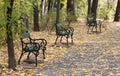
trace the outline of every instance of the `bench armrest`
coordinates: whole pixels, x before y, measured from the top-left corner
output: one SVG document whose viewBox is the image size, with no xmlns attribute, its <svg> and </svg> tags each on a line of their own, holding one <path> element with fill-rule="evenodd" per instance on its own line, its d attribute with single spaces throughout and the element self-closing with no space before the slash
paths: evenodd
<svg viewBox="0 0 120 76">
<path fill-rule="evenodd" d="M 46 46 L 47 45 L 47 41 L 44 39 L 30 39 L 34 42 L 32 43 L 40 43 L 38 44 Z"/>
</svg>

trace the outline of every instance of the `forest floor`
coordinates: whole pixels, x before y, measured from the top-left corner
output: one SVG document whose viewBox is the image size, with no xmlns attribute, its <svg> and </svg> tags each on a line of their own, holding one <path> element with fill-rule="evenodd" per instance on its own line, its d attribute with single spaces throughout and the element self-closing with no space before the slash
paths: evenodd
<svg viewBox="0 0 120 76">
<path fill-rule="evenodd" d="M 68 48 L 63 44 L 57 44 L 61 46 L 59 47 L 57 47 L 53 46 L 56 36 L 55 37 L 55 32 L 51 32 L 51 34 L 49 34 L 45 31 L 41 32 L 31 32 L 31 37 L 34 38 L 44 38 L 48 41 L 46 53 L 46 58 L 44 61 L 42 58 L 42 51 L 41 51 L 39 56 L 38 57 L 38 65 L 37 67 L 33 67 L 36 65 L 32 64 L 29 64 L 23 61 L 26 59 L 26 56 L 24 55 L 21 61 L 21 65 L 17 65 L 16 69 L 18 70 L 14 71 L 7 68 L 7 60 L 8 58 L 7 53 L 7 49 L 4 47 L 0 49 L 0 76 L 120 76 L 120 46 L 119 48 L 120 42 L 119 43 L 120 33 L 120 23 L 112 22 L 103 23 L 102 32 L 100 33 L 94 34 L 96 33 L 91 34 L 87 34 L 87 28 L 84 23 L 78 22 L 75 23 L 72 23 L 71 26 L 74 27 L 75 30 L 74 35 L 74 45 L 70 45 L 70 47 Z M 21 41 L 17 40 L 15 42 L 15 56 L 17 61 L 21 53 L 21 47 L 20 42 Z M 32 61 L 34 58 L 35 57 L 31 55 Z M 65 41 L 66 40 L 62 41 L 65 42 Z"/>
</svg>

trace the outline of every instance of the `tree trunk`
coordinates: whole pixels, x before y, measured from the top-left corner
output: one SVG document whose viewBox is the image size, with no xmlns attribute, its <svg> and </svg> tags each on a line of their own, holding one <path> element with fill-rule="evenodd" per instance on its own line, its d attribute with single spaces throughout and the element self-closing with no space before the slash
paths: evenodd
<svg viewBox="0 0 120 76">
<path fill-rule="evenodd" d="M 43 13 L 42 6 L 43 8 L 43 1 L 45 0 L 41 0 L 41 5 L 40 3 L 41 12 L 40 10 L 41 15 L 40 13 L 41 16 L 41 20 L 42 19 Z"/>
<path fill-rule="evenodd" d="M 60 11 L 60 0 L 57 0 L 57 6 L 56 17 L 56 23 L 59 23 L 59 19 Z"/>
<path fill-rule="evenodd" d="M 69 21 L 73 20 L 71 21 L 76 21 L 75 11 L 75 7 L 74 0 L 67 0 L 67 12 L 68 18 L 66 19 Z M 69 19 L 70 20 L 68 20 L 68 19 Z"/>
<path fill-rule="evenodd" d="M 16 65 L 16 62 L 14 54 L 14 47 L 13 43 L 12 30 L 12 26 L 11 22 L 12 18 L 11 15 L 12 17 L 12 12 L 14 1 L 15 0 L 11 0 L 9 1 L 10 3 L 10 7 L 7 7 L 7 13 L 6 11 L 7 16 L 7 20 L 6 29 L 7 40 L 8 54 L 8 68 L 10 68 L 15 69 Z"/>
<path fill-rule="evenodd" d="M 40 31 L 39 28 L 39 15 L 38 8 L 37 1 L 35 0 L 33 3 L 34 16 L 34 31 Z"/>
<path fill-rule="evenodd" d="M 48 14 L 52 8 L 52 0 L 48 0 Z"/>
<path fill-rule="evenodd" d="M 91 0 L 88 0 L 88 10 L 87 15 L 89 16 L 91 12 Z"/>
<path fill-rule="evenodd" d="M 116 9 L 115 18 L 114 16 L 114 21 L 120 21 L 120 0 L 118 0 Z"/>
<path fill-rule="evenodd" d="M 92 5 L 91 13 L 92 13 L 95 19 L 96 19 L 97 10 L 98 4 L 98 0 L 93 0 Z"/>
<path fill-rule="evenodd" d="M 67 13 L 72 13 L 70 14 L 75 15 L 75 9 L 74 4 L 74 0 L 67 0 Z"/>
</svg>

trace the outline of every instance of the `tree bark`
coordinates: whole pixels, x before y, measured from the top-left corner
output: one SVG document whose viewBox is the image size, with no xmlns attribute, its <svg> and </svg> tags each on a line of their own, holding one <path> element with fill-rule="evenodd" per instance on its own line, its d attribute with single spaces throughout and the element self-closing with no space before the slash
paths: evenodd
<svg viewBox="0 0 120 76">
<path fill-rule="evenodd" d="M 59 23 L 59 19 L 60 11 L 60 0 L 57 0 L 57 6 L 56 17 L 56 23 Z"/>
<path fill-rule="evenodd" d="M 70 13 L 73 15 L 75 15 L 75 9 L 74 4 L 74 0 L 67 0 L 67 14 Z"/>
<path fill-rule="evenodd" d="M 98 0 L 93 0 L 92 5 L 91 13 L 92 13 L 95 19 L 96 19 L 97 11 L 98 4 Z"/>
<path fill-rule="evenodd" d="M 68 22 L 74 21 L 78 20 L 76 19 L 75 10 L 75 5 L 74 0 L 67 0 L 67 18 L 66 18 Z"/>
<path fill-rule="evenodd" d="M 48 0 L 48 14 L 52 8 L 52 0 Z"/>
<path fill-rule="evenodd" d="M 39 26 L 39 17 L 38 6 L 36 0 L 33 2 L 33 4 L 34 16 L 34 31 L 40 31 Z"/>
<path fill-rule="evenodd" d="M 41 5 L 40 3 L 41 12 L 40 10 L 41 15 L 40 13 L 41 17 L 42 20 L 43 12 L 43 8 L 42 10 L 43 5 L 43 1 L 45 0 L 41 0 Z"/>
<path fill-rule="evenodd" d="M 16 62 L 14 54 L 14 48 L 13 41 L 12 30 L 12 26 L 11 22 L 12 18 L 11 15 L 12 17 L 12 12 L 14 1 L 15 0 L 9 0 L 10 4 L 10 7 L 7 7 L 7 13 L 6 11 L 7 16 L 7 20 L 6 29 L 7 41 L 7 45 L 8 49 L 7 47 L 8 51 L 8 68 L 10 68 L 15 69 L 16 65 Z"/>
<path fill-rule="evenodd" d="M 88 0 L 88 10 L 87 15 L 89 16 L 91 12 L 91 0 Z"/>
<path fill-rule="evenodd" d="M 116 9 L 115 18 L 114 16 L 114 21 L 120 21 L 120 0 L 118 0 Z"/>
</svg>

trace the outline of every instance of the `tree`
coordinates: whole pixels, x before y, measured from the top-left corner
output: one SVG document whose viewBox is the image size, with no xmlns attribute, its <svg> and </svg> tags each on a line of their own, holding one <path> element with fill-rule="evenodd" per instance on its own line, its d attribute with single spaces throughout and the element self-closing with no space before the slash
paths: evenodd
<svg viewBox="0 0 120 76">
<path fill-rule="evenodd" d="M 40 10 L 41 14 L 41 20 L 43 17 L 43 15 L 47 14 L 49 7 L 48 8 L 49 3 L 48 2 L 50 1 L 46 0 L 41 0 L 40 7 L 41 12 Z"/>
<path fill-rule="evenodd" d="M 41 11 L 39 12 L 41 12 L 40 16 L 41 14 L 41 20 L 42 18 L 42 14 L 43 16 L 42 12 L 44 11 L 42 9 L 43 5 L 43 1 L 45 0 L 41 0 L 41 4 L 40 5 Z"/>
<path fill-rule="evenodd" d="M 8 54 L 8 68 L 10 68 L 15 69 L 16 65 L 16 62 L 14 54 L 14 47 L 13 42 L 12 29 L 12 21 L 13 23 L 12 18 L 12 14 L 13 8 L 14 0 L 9 0 L 9 5 L 11 6 L 7 6 L 7 13 L 6 11 L 7 17 L 6 30 L 7 40 Z"/>
<path fill-rule="evenodd" d="M 52 0 L 48 0 L 48 14 L 52 8 Z"/>
<path fill-rule="evenodd" d="M 25 14 L 22 14 L 20 18 L 21 18 L 24 26 L 28 29 L 29 29 L 29 24 L 28 15 L 24 13 Z"/>
<path fill-rule="evenodd" d="M 72 19 L 69 21 L 73 20 L 76 20 L 75 11 L 75 5 L 74 0 L 67 0 L 67 12 L 68 18 L 66 19 Z"/>
<path fill-rule="evenodd" d="M 37 0 L 34 0 L 33 2 L 33 6 L 34 18 L 34 31 L 39 31 L 39 16 L 38 7 Z"/>
<path fill-rule="evenodd" d="M 120 0 L 118 0 L 116 9 L 115 18 L 114 16 L 114 21 L 120 21 Z"/>
<path fill-rule="evenodd" d="M 98 4 L 98 0 L 93 0 L 92 5 L 91 12 L 93 15 L 96 20 L 96 16 Z"/>
<path fill-rule="evenodd" d="M 60 11 L 60 0 L 57 0 L 57 6 L 56 17 L 56 23 L 59 23 L 59 19 Z"/>
<path fill-rule="evenodd" d="M 74 4 L 74 0 L 67 0 L 67 13 L 72 13 L 70 14 L 75 15 L 75 9 Z"/>
<path fill-rule="evenodd" d="M 88 0 L 88 13 L 86 14 L 90 15 L 91 11 L 91 0 Z"/>
<path fill-rule="evenodd" d="M 87 14 L 88 16 L 93 16 L 96 19 L 96 14 L 97 14 L 98 0 L 92 0 L 92 2 L 91 2 L 91 0 L 88 0 L 88 13 Z M 91 4 L 92 3 L 92 4 Z M 92 6 L 91 6 L 92 5 Z"/>
</svg>

